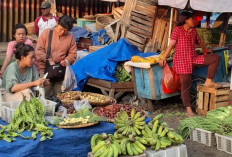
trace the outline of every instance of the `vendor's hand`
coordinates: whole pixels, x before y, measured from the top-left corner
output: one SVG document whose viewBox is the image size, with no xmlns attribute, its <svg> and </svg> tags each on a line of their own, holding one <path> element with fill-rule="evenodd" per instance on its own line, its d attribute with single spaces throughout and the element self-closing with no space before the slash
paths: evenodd
<svg viewBox="0 0 232 157">
<path fill-rule="evenodd" d="M 60 63 L 61 65 L 65 67 L 66 65 L 66 61 L 68 60 L 62 60 Z"/>
<path fill-rule="evenodd" d="M 43 78 L 39 78 L 38 80 L 34 81 L 34 85 L 37 86 L 41 86 L 42 87 L 45 83 L 47 79 Z"/>
<path fill-rule="evenodd" d="M 162 59 L 160 61 L 159 59 L 159 64 L 162 68 L 165 64 L 166 62 L 166 59 Z"/>
<path fill-rule="evenodd" d="M 43 88 L 50 84 L 49 79 L 45 79 L 44 83 L 42 83 L 42 85 L 39 86 Z"/>
</svg>

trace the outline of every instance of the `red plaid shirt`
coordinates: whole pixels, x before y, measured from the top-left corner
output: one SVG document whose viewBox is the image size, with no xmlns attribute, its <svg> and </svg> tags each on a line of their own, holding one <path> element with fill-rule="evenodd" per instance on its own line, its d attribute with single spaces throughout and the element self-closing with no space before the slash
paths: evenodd
<svg viewBox="0 0 232 157">
<path fill-rule="evenodd" d="M 197 40 L 197 44 L 200 45 L 202 41 L 201 40 L 195 28 L 190 28 L 189 32 L 186 31 L 183 26 L 177 26 L 172 32 L 170 44 L 171 44 L 175 45 L 175 53 L 173 61 L 173 67 L 177 73 L 178 74 L 192 74 L 192 70 L 193 64 L 203 64 L 204 62 L 204 56 L 202 55 L 197 55 L 195 49 L 195 43 Z"/>
</svg>

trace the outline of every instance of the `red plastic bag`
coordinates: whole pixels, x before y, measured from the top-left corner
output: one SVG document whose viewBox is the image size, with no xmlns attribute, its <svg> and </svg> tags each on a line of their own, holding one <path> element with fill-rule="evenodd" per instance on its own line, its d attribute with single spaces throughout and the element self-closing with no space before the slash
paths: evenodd
<svg viewBox="0 0 232 157">
<path fill-rule="evenodd" d="M 180 91 L 180 80 L 179 76 L 172 68 L 167 65 L 169 64 L 165 64 L 163 71 L 162 84 L 162 88 L 164 93 L 167 94 L 175 93 L 179 91 Z"/>
</svg>

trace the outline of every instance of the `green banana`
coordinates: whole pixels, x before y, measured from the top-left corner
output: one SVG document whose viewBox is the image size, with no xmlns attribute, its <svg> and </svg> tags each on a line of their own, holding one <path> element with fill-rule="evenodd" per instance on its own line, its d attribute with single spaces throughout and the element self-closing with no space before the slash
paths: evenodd
<svg viewBox="0 0 232 157">
<path fill-rule="evenodd" d="M 149 133 L 147 134 L 152 134 L 153 133 L 151 129 L 150 131 L 150 127 L 149 129 L 148 125 L 146 125 L 144 126 L 145 132 Z"/>
<path fill-rule="evenodd" d="M 139 154 L 139 153 L 134 147 L 132 143 L 130 143 L 130 147 L 133 153 L 133 155 L 138 156 Z"/>
<path fill-rule="evenodd" d="M 121 110 L 121 114 L 124 119 L 128 119 L 129 118 L 127 112 L 125 110 Z"/>
<path fill-rule="evenodd" d="M 160 135 L 162 137 L 164 137 L 168 131 L 167 127 L 166 129 L 165 127 L 164 129 Z"/>
<path fill-rule="evenodd" d="M 108 157 L 109 151 L 111 149 L 108 149 L 110 148 L 106 149 L 104 153 L 101 153 L 103 154 L 99 157 Z"/>
<path fill-rule="evenodd" d="M 135 108 L 132 108 L 131 113 L 131 119 L 133 119 L 135 115 Z"/>
<path fill-rule="evenodd" d="M 99 149 L 94 155 L 94 157 L 99 157 L 106 151 L 107 147 L 105 144 L 104 146 Z"/>
<path fill-rule="evenodd" d="M 157 140 L 155 149 L 157 152 L 160 148 L 160 142 L 158 138 Z"/>
<path fill-rule="evenodd" d="M 136 122 L 141 122 L 145 120 L 145 116 L 141 116 L 143 117 L 140 117 L 134 120 Z"/>
<path fill-rule="evenodd" d="M 130 146 L 130 142 L 128 142 L 126 146 L 127 153 L 131 156 L 133 156 L 133 153 Z"/>
<path fill-rule="evenodd" d="M 114 153 L 114 149 L 113 149 L 112 145 L 110 145 L 109 152 L 107 156 L 108 157 L 113 157 Z"/>
<path fill-rule="evenodd" d="M 125 126 L 127 127 L 123 130 L 122 134 L 125 135 L 128 133 L 129 126 Z"/>
<path fill-rule="evenodd" d="M 133 128 L 135 131 L 137 135 L 141 135 L 141 132 L 136 128 L 138 127 L 133 127 Z"/>
<path fill-rule="evenodd" d="M 102 147 L 107 143 L 104 141 L 99 141 L 97 145 L 94 147 L 93 146 L 92 153 L 94 154 Z"/>
<path fill-rule="evenodd" d="M 155 121 L 160 119 L 163 118 L 163 114 L 161 114 L 157 115 L 155 118 L 154 117 L 152 121 Z"/>
<path fill-rule="evenodd" d="M 138 141 L 136 140 L 134 143 L 141 149 L 144 151 L 146 150 L 146 147 Z"/>
<path fill-rule="evenodd" d="M 156 134 L 161 135 L 163 128 L 162 124 L 160 127 L 159 125 L 158 133 Z"/>
<path fill-rule="evenodd" d="M 158 123 L 159 125 L 159 120 L 155 120 L 152 130 L 152 132 L 156 132 L 157 131 Z"/>
<path fill-rule="evenodd" d="M 137 112 L 132 120 L 134 120 L 140 117 L 141 113 L 139 112 Z"/>
<path fill-rule="evenodd" d="M 135 139 L 139 140 L 140 143 L 144 144 L 148 144 L 146 140 L 144 138 L 138 137 L 136 138 L 135 136 Z"/>
<path fill-rule="evenodd" d="M 99 139 L 100 135 L 98 134 L 96 134 L 92 136 L 91 141 L 91 147 L 93 150 L 93 147 L 97 145 L 97 141 L 96 143 L 98 137 Z"/>
<path fill-rule="evenodd" d="M 121 146 L 121 150 L 124 155 L 126 155 L 126 145 L 128 141 L 128 140 L 129 139 L 125 138 L 121 141 L 121 145 L 119 146 Z"/>
<path fill-rule="evenodd" d="M 119 149 L 117 145 L 113 143 L 111 146 L 112 146 L 113 150 L 113 155 L 114 157 L 118 157 L 119 151 Z"/>
<path fill-rule="evenodd" d="M 133 144 L 132 144 L 136 151 L 140 154 L 144 153 L 143 152 L 143 150 L 138 147 L 134 142 Z"/>
</svg>

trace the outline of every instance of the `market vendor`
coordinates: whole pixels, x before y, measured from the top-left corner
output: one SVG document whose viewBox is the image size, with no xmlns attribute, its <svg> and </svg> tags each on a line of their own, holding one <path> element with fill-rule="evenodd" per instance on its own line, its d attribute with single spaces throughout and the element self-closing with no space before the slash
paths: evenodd
<svg viewBox="0 0 232 157">
<path fill-rule="evenodd" d="M 200 38 L 194 26 L 193 14 L 184 10 L 179 17 L 179 22 L 177 27 L 173 31 L 171 37 L 170 43 L 164 54 L 163 58 L 159 62 L 160 66 L 162 66 L 166 63 L 166 59 L 170 53 L 175 46 L 175 53 L 173 61 L 173 67 L 176 72 L 180 77 L 182 102 L 186 108 L 187 116 L 195 116 L 191 108 L 190 90 L 192 79 L 192 74 L 193 68 L 203 67 L 204 66 L 208 66 L 208 70 L 207 77 L 205 82 L 205 86 L 209 86 L 220 87 L 220 85 L 216 83 L 212 80 L 219 64 L 220 58 L 217 54 L 213 54 L 212 51 L 208 50 Z M 204 55 L 197 55 L 195 48 L 195 44 L 197 44 L 201 47 L 204 52 Z"/>
<path fill-rule="evenodd" d="M 15 45 L 15 49 L 14 53 L 17 60 L 17 61 L 11 63 L 6 69 L 3 75 L 2 84 L 2 88 L 4 88 L 7 92 L 5 96 L 5 101 L 21 100 L 23 96 L 22 95 L 21 93 L 28 97 L 31 92 L 31 88 L 37 86 L 43 87 L 49 84 L 49 82 L 47 79 L 39 78 L 37 71 L 34 65 L 33 66 L 33 61 L 35 57 L 34 49 L 31 45 L 27 45 L 23 43 L 19 43 Z"/>
</svg>

